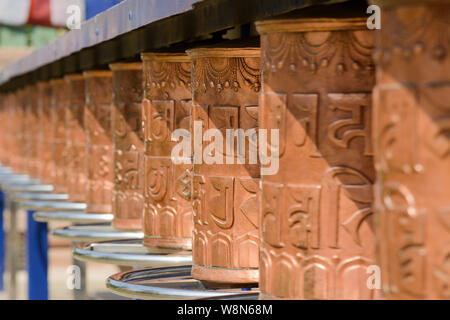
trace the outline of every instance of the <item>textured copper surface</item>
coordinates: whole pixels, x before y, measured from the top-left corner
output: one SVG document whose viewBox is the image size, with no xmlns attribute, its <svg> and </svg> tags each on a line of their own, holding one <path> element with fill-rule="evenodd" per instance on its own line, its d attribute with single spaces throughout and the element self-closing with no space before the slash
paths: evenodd
<svg viewBox="0 0 450 320">
<path fill-rule="evenodd" d="M 176 129 L 190 130 L 191 98 L 191 63 L 186 54 L 149 54 L 143 54 L 144 67 L 145 97 L 143 108 L 145 147 L 145 185 L 144 244 L 149 247 L 156 248 L 192 249 L 192 222 L 191 185 L 192 165 L 184 164 L 174 164 L 171 159 L 171 152 L 176 143 L 171 141 L 171 134 Z"/>
<path fill-rule="evenodd" d="M 245 283 L 258 282 L 259 249 L 258 226 L 258 201 L 259 165 L 223 164 L 209 165 L 203 162 L 203 164 L 195 164 L 192 190 L 194 214 L 193 249 L 193 263 L 192 276 L 200 280 L 225 283 Z M 234 49 L 220 48 L 218 49 L 197 49 L 188 51 L 193 63 L 192 71 L 193 95 L 192 121 L 202 121 L 204 131 L 214 128 L 222 131 L 224 138 L 226 129 L 242 129 L 246 130 L 258 127 L 258 96 L 260 88 L 260 50 L 255 48 Z M 209 143 L 203 141 L 202 151 Z"/>
<path fill-rule="evenodd" d="M 17 165 L 17 172 L 25 174 L 27 173 L 27 167 L 28 169 L 27 161 L 29 152 L 28 146 L 29 134 L 27 126 L 27 120 L 26 97 L 26 88 L 18 89 L 16 96 L 16 106 L 17 110 L 16 115 L 16 120 L 17 128 L 16 132 L 17 142 L 19 150 Z"/>
<path fill-rule="evenodd" d="M 41 169 L 40 161 L 39 163 L 38 158 L 38 144 L 39 134 L 41 129 L 39 126 L 38 99 L 38 93 L 36 85 L 31 85 L 27 87 L 26 107 L 27 129 L 29 135 L 28 138 L 28 147 L 29 157 L 27 163 L 27 172 L 30 176 L 34 177 L 38 176 Z"/>
<path fill-rule="evenodd" d="M 9 136 L 8 142 L 10 155 L 9 158 L 9 165 L 17 172 L 19 165 L 19 135 L 18 133 L 20 130 L 18 119 L 18 115 L 19 109 L 17 103 L 17 98 L 18 92 L 14 91 L 9 94 L 7 98 L 7 104 L 8 114 L 10 118 Z"/>
<path fill-rule="evenodd" d="M 383 8 L 382 29 L 378 31 L 374 56 L 377 67 L 377 86 L 374 92 L 374 116 L 375 156 L 377 173 L 376 196 L 376 210 L 378 214 L 377 240 L 384 296 L 393 299 L 450 299 L 450 261 L 450 56 L 450 2 L 441 0 L 441 5 L 432 6 L 420 5 L 408 7 L 398 5 L 411 3 L 411 1 L 383 1 L 394 6 Z"/>
<path fill-rule="evenodd" d="M 7 99 L 8 94 L 3 92 L 0 96 L 0 123 L 2 123 L 2 126 L 0 126 L 0 160 L 3 165 L 7 165 L 8 159 L 6 156 L 8 148 L 9 128 L 8 126 L 10 122 L 8 115 L 7 103 Z"/>
<path fill-rule="evenodd" d="M 67 95 L 67 86 L 64 79 L 50 80 L 52 91 L 51 105 L 53 137 L 52 152 L 55 168 L 55 173 L 53 183 L 55 192 L 60 193 L 68 193 L 68 175 L 66 162 L 67 160 L 67 150 L 66 135 L 67 135 L 65 115 L 68 102 Z"/>
<path fill-rule="evenodd" d="M 67 152 L 66 165 L 68 175 L 67 180 L 69 197 L 71 201 L 78 202 L 86 202 L 87 178 L 86 147 L 86 132 L 84 124 L 85 92 L 85 82 L 82 74 L 70 75 L 65 77 L 67 88 L 67 95 L 68 103 L 66 111 L 66 128 L 67 132 L 66 137 Z"/>
<path fill-rule="evenodd" d="M 113 177 L 113 146 L 111 126 L 112 108 L 112 72 L 108 71 L 88 71 L 84 73 L 86 86 L 85 89 L 86 98 L 85 113 L 85 121 L 87 140 L 86 159 L 88 166 L 88 184 L 86 200 L 87 204 L 86 212 L 93 213 L 112 213 Z"/>
<path fill-rule="evenodd" d="M 38 83 L 38 95 L 37 99 L 38 103 L 38 123 L 39 129 L 37 145 L 38 143 L 38 160 L 40 163 L 40 171 L 37 176 L 43 183 L 52 184 L 55 176 L 55 168 L 54 159 L 52 153 L 53 140 L 52 119 L 52 107 L 51 102 L 52 92 L 52 88 L 49 82 Z"/>
<path fill-rule="evenodd" d="M 378 291 L 367 288 L 367 267 L 375 263 L 375 244 L 374 215 L 372 211 L 374 170 L 371 136 L 371 93 L 374 82 L 374 70 L 371 56 L 373 44 L 373 33 L 367 30 L 363 19 L 296 19 L 260 22 L 256 25 L 262 36 L 263 91 L 261 97 L 261 128 L 278 129 L 280 137 L 279 146 L 280 164 L 278 174 L 263 176 L 260 219 L 262 244 L 260 262 L 260 289 L 262 298 L 321 299 L 370 299 L 378 297 Z"/>
<path fill-rule="evenodd" d="M 144 173 L 143 164 L 144 142 L 142 124 L 143 74 L 142 63 L 118 63 L 110 66 L 113 73 L 113 88 L 114 102 L 112 115 L 114 150 L 114 180 L 113 209 L 114 217 L 113 224 L 115 228 L 129 230 L 142 230 L 142 219 L 144 208 Z"/>
</svg>

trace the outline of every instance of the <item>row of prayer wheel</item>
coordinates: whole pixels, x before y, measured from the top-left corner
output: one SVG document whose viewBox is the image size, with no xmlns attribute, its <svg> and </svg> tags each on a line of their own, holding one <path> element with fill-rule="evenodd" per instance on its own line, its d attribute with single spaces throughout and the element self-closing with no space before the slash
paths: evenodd
<svg viewBox="0 0 450 320">
<path fill-rule="evenodd" d="M 365 18 L 302 18 L 269 20 L 256 23 L 261 39 L 261 48 L 236 47 L 195 48 L 183 53 L 144 53 L 141 63 L 115 63 L 107 70 L 91 71 L 29 86 L 3 96 L 1 108 L 1 161 L 20 172 L 29 174 L 55 186 L 58 192 L 69 192 L 72 201 L 87 202 L 87 213 L 114 213 L 114 226 L 118 229 L 143 229 L 145 247 L 193 251 L 192 277 L 211 283 L 245 284 L 258 282 L 262 298 L 335 299 L 395 299 L 450 298 L 450 6 L 446 1 L 431 1 L 425 4 L 414 1 L 394 1 L 383 7 L 382 29 L 376 32 L 367 29 Z M 172 162 L 171 153 L 177 142 L 170 137 L 177 128 L 194 132 L 194 121 L 202 121 L 202 130 L 244 129 L 278 129 L 279 142 L 269 146 L 278 149 L 279 169 L 275 174 L 260 175 L 262 164 L 208 164 L 195 162 L 195 151 L 184 164 Z M 380 265 L 382 291 L 368 287 L 369 266 Z M 209 148 L 203 140 L 201 153 Z"/>
</svg>

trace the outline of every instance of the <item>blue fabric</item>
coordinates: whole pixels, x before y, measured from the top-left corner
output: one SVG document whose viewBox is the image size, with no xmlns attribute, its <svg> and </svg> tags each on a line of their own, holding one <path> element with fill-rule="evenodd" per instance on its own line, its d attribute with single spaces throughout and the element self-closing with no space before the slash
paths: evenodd
<svg viewBox="0 0 450 320">
<path fill-rule="evenodd" d="M 119 3 L 123 1 L 124 0 L 86 0 L 86 20 L 90 19 L 100 13 Z"/>
<path fill-rule="evenodd" d="M 0 193 L 0 291 L 4 291 L 4 282 L 5 260 L 5 245 L 4 228 L 3 224 L 4 202 L 4 194 L 1 190 Z"/>
<path fill-rule="evenodd" d="M 48 300 L 48 246 L 47 223 L 36 222 L 33 218 L 34 211 L 27 211 L 27 218 L 28 223 L 27 228 L 27 261 L 28 283 L 28 290 L 29 300 Z"/>
</svg>

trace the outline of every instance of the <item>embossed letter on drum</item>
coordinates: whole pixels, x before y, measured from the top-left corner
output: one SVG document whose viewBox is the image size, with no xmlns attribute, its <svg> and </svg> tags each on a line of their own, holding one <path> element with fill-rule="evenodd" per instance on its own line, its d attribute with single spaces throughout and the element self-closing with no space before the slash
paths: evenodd
<svg viewBox="0 0 450 320">
<path fill-rule="evenodd" d="M 258 234 L 258 215 L 259 203 L 258 198 L 260 165 L 240 164 L 232 164 L 194 164 L 194 173 L 192 190 L 194 212 L 193 261 L 192 276 L 197 279 L 217 283 L 241 284 L 258 282 L 259 241 Z M 193 100 L 192 121 L 202 121 L 203 131 L 210 129 L 219 129 L 225 138 L 227 129 L 240 129 L 247 130 L 258 127 L 258 96 L 260 89 L 260 50 L 255 48 L 210 48 L 208 49 L 196 49 L 188 51 L 193 63 L 192 81 L 193 85 Z M 208 144 L 203 142 L 201 153 Z M 246 139 L 246 146 L 249 146 L 250 140 Z"/>
<path fill-rule="evenodd" d="M 85 95 L 85 82 L 82 74 L 70 75 L 65 77 L 67 84 L 67 92 L 68 106 L 66 112 L 66 122 L 67 134 L 66 138 L 67 144 L 67 161 L 68 183 L 68 189 L 70 200 L 77 202 L 85 202 L 86 198 L 87 182 L 86 149 L 86 135 L 84 123 Z"/>
<path fill-rule="evenodd" d="M 374 171 L 371 132 L 371 93 L 374 81 L 374 70 L 371 56 L 373 44 L 373 33 L 366 29 L 365 19 L 342 19 L 300 19 L 264 21 L 256 24 L 262 36 L 262 54 L 263 90 L 261 98 L 261 129 L 279 129 L 280 168 L 278 174 L 262 177 L 261 230 L 262 245 L 260 265 L 260 289 L 262 298 L 315 299 L 371 299 L 378 296 L 378 292 L 367 287 L 367 266 L 375 265 L 375 243 L 374 214 L 372 208 Z"/>
<path fill-rule="evenodd" d="M 114 102 L 112 120 L 113 127 L 114 151 L 114 178 L 113 211 L 114 215 L 113 226 L 118 229 L 125 230 L 140 230 L 142 227 L 142 219 L 144 207 L 144 197 L 143 193 L 144 179 L 143 159 L 144 145 L 141 114 L 142 114 L 143 84 L 143 74 L 142 63 L 118 63 L 110 65 L 110 68 L 113 72 L 113 88 Z"/>
<path fill-rule="evenodd" d="M 192 246 L 192 235 L 193 223 L 191 199 L 191 187 L 192 165 L 182 164 L 174 164 L 171 159 L 171 152 L 176 143 L 171 140 L 172 132 L 176 129 L 190 130 L 191 100 L 191 64 L 188 56 L 182 53 L 144 53 L 142 57 L 144 64 L 145 90 L 145 99 L 143 105 L 143 110 L 145 138 L 145 185 L 144 246 L 155 248 L 190 250 Z"/>
<path fill-rule="evenodd" d="M 381 269 L 383 292 L 386 298 L 395 299 L 450 299 L 450 41 L 450 2 L 444 1 L 397 1 L 381 1 L 387 6 L 382 9 L 382 28 L 377 34 L 375 61 L 377 65 L 377 85 L 374 95 L 374 116 L 375 154 L 377 174 L 376 197 L 376 209 L 379 215 L 378 242 L 379 262 Z M 432 6 L 423 3 L 433 2 Z"/>
<path fill-rule="evenodd" d="M 111 127 L 112 105 L 112 71 L 100 70 L 102 71 L 90 71 L 84 72 L 86 101 L 85 110 L 85 122 L 87 138 L 87 146 L 86 153 L 88 169 L 88 175 L 87 200 L 86 198 L 87 207 L 86 212 L 91 213 L 112 213 L 113 175 L 113 148 Z"/>
</svg>

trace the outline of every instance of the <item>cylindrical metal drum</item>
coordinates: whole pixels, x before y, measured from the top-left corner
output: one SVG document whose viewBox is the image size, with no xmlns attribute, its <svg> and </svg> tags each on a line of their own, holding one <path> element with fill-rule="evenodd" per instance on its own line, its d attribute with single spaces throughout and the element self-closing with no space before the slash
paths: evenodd
<svg viewBox="0 0 450 320">
<path fill-rule="evenodd" d="M 193 93 L 192 124 L 194 155 L 193 198 L 194 220 L 193 243 L 193 261 L 192 276 L 199 280 L 218 283 L 241 284 L 258 282 L 259 248 L 258 225 L 260 168 L 256 161 L 258 157 L 248 157 L 255 153 L 259 111 L 258 100 L 260 88 L 260 48 L 202 48 L 187 51 L 192 61 L 192 77 Z M 245 157 L 237 147 L 243 138 Z M 229 144 L 225 137 L 231 132 Z"/>
<path fill-rule="evenodd" d="M 65 116 L 68 101 L 67 96 L 67 85 L 65 79 L 56 79 L 50 81 L 52 89 L 52 97 L 51 101 L 52 115 L 52 127 L 53 131 L 52 134 L 53 138 L 52 151 L 52 156 L 54 160 L 55 169 L 54 182 L 53 180 L 54 190 L 57 193 L 68 193 L 68 185 L 67 181 L 68 177 L 67 167 L 66 163 L 67 159 L 67 149 L 66 136 L 67 134 Z"/>
<path fill-rule="evenodd" d="M 142 230 L 142 219 L 144 208 L 144 175 L 143 162 L 144 144 L 142 124 L 143 74 L 142 63 L 118 63 L 110 65 L 113 75 L 113 98 L 112 127 L 114 146 L 114 177 L 113 210 L 114 215 L 113 226 L 120 230 Z"/>
<path fill-rule="evenodd" d="M 85 122 L 87 142 L 86 155 L 86 159 L 88 168 L 87 175 L 88 183 L 86 201 L 87 205 L 86 212 L 91 213 L 112 213 L 113 175 L 113 145 L 111 127 L 112 103 L 112 72 L 106 70 L 84 71 L 86 100 L 85 109 Z"/>
<path fill-rule="evenodd" d="M 10 119 L 8 116 L 7 101 L 8 103 L 8 93 L 2 93 L 0 96 L 0 121 L 3 125 L 0 128 L 0 160 L 5 167 L 8 161 L 7 159 L 8 143 L 9 127 Z"/>
<path fill-rule="evenodd" d="M 10 165 L 14 170 L 14 171 L 18 172 L 19 165 L 20 139 L 19 133 L 21 129 L 20 127 L 20 123 L 18 119 L 19 115 L 18 96 L 18 92 L 17 90 L 10 93 L 8 97 L 8 104 L 7 106 L 10 118 L 10 132 L 9 136 L 10 154 L 11 152 L 10 159 Z"/>
<path fill-rule="evenodd" d="M 7 155 L 8 151 L 8 140 L 10 119 L 8 116 L 7 102 L 8 98 L 8 93 L 2 93 L 0 96 L 0 123 L 4 124 L 0 128 L 0 160 L 4 166 L 7 166 L 8 159 Z"/>
<path fill-rule="evenodd" d="M 374 68 L 371 56 L 373 45 L 373 33 L 366 28 L 366 18 L 304 18 L 266 21 L 257 23 L 257 28 L 261 35 L 263 81 L 261 98 L 260 129 L 268 129 L 268 136 L 278 133 L 279 140 L 274 142 L 269 139 L 270 150 L 279 156 L 279 169 L 275 174 L 262 176 L 262 191 L 260 220 L 261 226 L 260 289 L 262 298 L 315 299 L 370 299 L 378 297 L 378 291 L 368 287 L 367 280 L 369 276 L 366 272 L 375 262 L 375 243 L 374 214 L 372 210 L 374 170 L 371 134 L 371 93 L 374 83 Z"/>
<path fill-rule="evenodd" d="M 145 177 L 144 245 L 151 248 L 190 250 L 192 246 L 192 232 L 191 177 L 192 171 L 191 154 L 180 155 L 188 163 L 175 163 L 171 158 L 172 151 L 177 142 L 171 139 L 172 133 L 178 129 L 183 129 L 188 136 L 190 128 L 191 102 L 191 64 L 188 56 L 183 53 L 144 53 L 142 57 L 144 64 L 144 76 L 145 98 L 143 105 L 143 110 L 145 146 L 145 159 L 144 163 Z M 188 143 L 190 146 L 190 138 L 188 137 Z"/>
<path fill-rule="evenodd" d="M 37 143 L 38 145 L 38 159 L 41 169 L 37 177 L 45 184 L 52 184 L 54 180 L 55 171 L 54 159 L 52 153 L 53 138 L 52 121 L 52 108 L 51 106 L 52 88 L 49 82 L 40 82 L 38 85 L 38 94 L 37 98 L 38 106 L 38 122 L 39 130 Z"/>
<path fill-rule="evenodd" d="M 67 89 L 67 97 L 68 103 L 66 111 L 66 128 L 67 132 L 66 136 L 67 156 L 67 170 L 68 176 L 67 180 L 68 186 L 68 192 L 70 200 L 76 202 L 86 202 L 87 180 L 86 145 L 86 132 L 84 122 L 85 96 L 85 81 L 82 74 L 74 74 L 65 77 Z"/>
<path fill-rule="evenodd" d="M 29 135 L 27 123 L 26 92 L 26 88 L 21 88 L 16 91 L 16 106 L 17 110 L 16 114 L 17 128 L 16 132 L 18 143 L 18 152 L 19 150 L 18 159 L 18 163 L 17 172 L 22 174 L 26 174 L 28 168 L 27 164 L 29 151 L 28 144 L 29 139 Z"/>
<path fill-rule="evenodd" d="M 377 239 L 383 291 L 386 298 L 395 299 L 450 299 L 450 106 L 450 1 L 428 1 L 396 0 L 374 2 L 382 5 L 382 28 L 377 32 L 376 49 L 374 54 L 377 70 L 377 84 L 374 94 L 374 117 L 375 155 L 377 175 L 376 192 L 376 210 L 378 214 Z"/>
<path fill-rule="evenodd" d="M 26 113 L 27 131 L 29 136 L 28 141 L 28 147 L 29 157 L 27 163 L 27 172 L 30 176 L 35 178 L 38 176 L 41 169 L 40 163 L 38 160 L 39 153 L 38 152 L 38 144 L 39 134 L 41 129 L 39 126 L 38 101 L 37 97 L 38 97 L 37 85 L 32 84 L 27 87 L 26 98 Z"/>
</svg>

